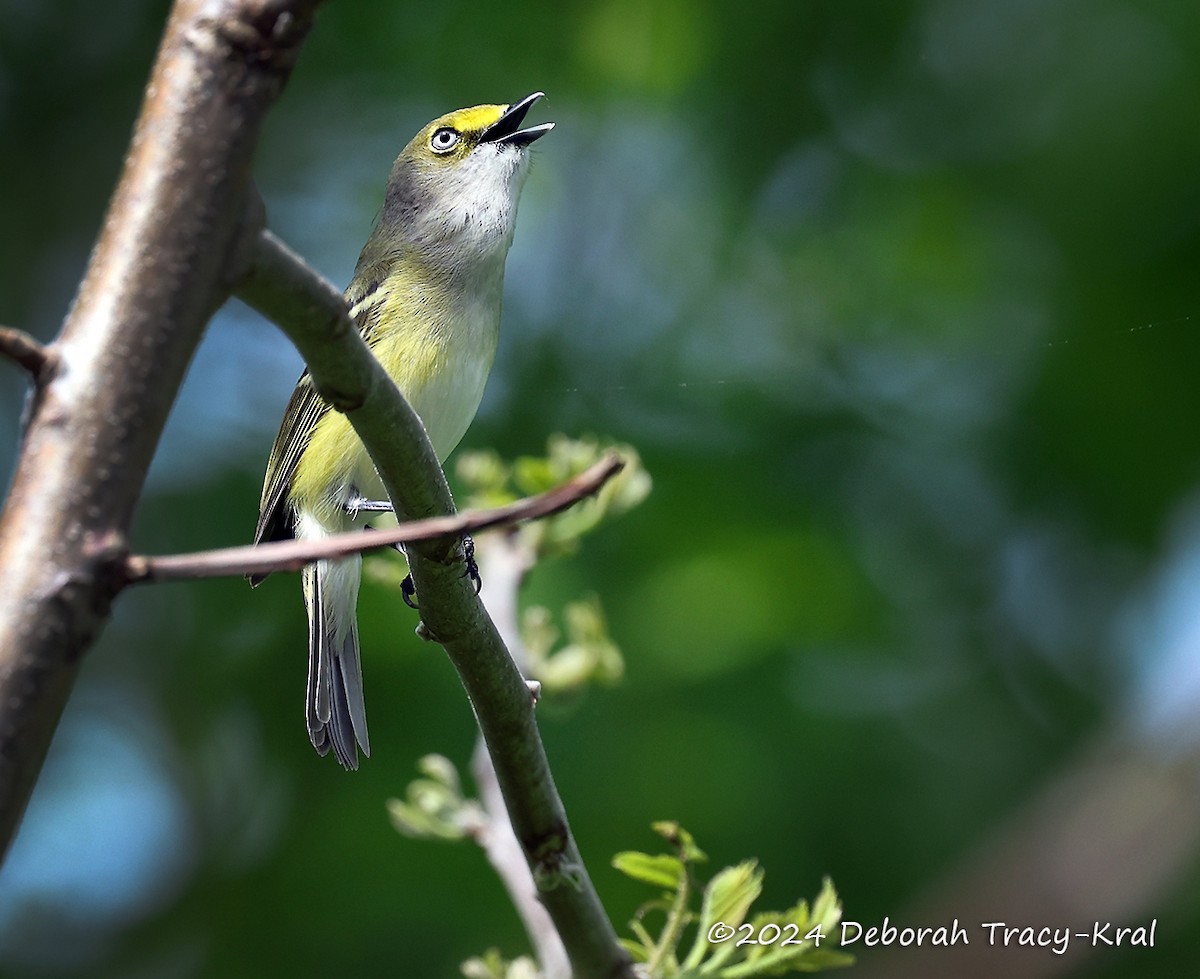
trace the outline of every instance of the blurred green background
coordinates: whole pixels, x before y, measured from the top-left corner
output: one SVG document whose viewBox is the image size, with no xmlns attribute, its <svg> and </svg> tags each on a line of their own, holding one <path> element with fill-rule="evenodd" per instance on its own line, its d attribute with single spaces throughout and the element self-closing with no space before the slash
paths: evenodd
<svg viewBox="0 0 1200 979">
<path fill-rule="evenodd" d="M 678 818 L 719 866 L 754 855 L 766 866 L 766 904 L 782 908 L 834 877 L 849 918 L 865 923 L 1005 920 L 1038 926 L 1158 923 L 1156 948 L 1009 956 L 994 974 L 896 948 L 860 958 L 862 975 L 1044 975 L 1135 977 L 1186 974 L 1196 959 L 1200 745 L 1200 289 L 1200 6 L 1183 0 L 793 0 L 419 4 L 340 0 L 326 4 L 262 142 L 256 172 L 273 228 L 338 284 L 345 284 L 377 210 L 392 156 L 427 119 L 454 107 L 548 92 L 530 119 L 558 125 L 537 147 L 509 265 L 502 345 L 483 409 L 463 445 L 539 454 L 550 432 L 595 433 L 635 444 L 655 481 L 647 503 L 588 539 L 582 554 L 536 571 L 528 597 L 553 607 L 594 590 L 628 661 L 624 684 L 540 709 L 546 746 L 585 858 L 619 929 L 650 893 L 607 867 L 614 851 L 655 848 L 650 820 Z M 127 592 L 87 664 L 0 885 L 0 973 L 12 976 L 455 976 L 460 960 L 495 945 L 511 956 L 526 950 L 522 929 L 479 851 L 400 838 L 384 813 L 428 751 L 466 763 L 475 737 L 471 713 L 448 661 L 412 635 L 416 618 L 385 590 L 367 587 L 359 609 L 374 756 L 354 775 L 311 752 L 302 721 L 306 630 L 295 578 L 278 576 L 253 592 L 240 579 Z M 68 307 L 120 164 L 167 7 L 163 0 L 0 0 L 0 321 L 51 338 Z M 276 330 L 233 302 L 213 321 L 176 407 L 137 520 L 136 547 L 161 553 L 249 541 L 265 457 L 301 361 Z M 24 389 L 15 369 L 0 369 L 0 456 L 7 480 Z M 1043 849 L 1028 842 L 1059 817 L 1067 829 Z"/>
</svg>

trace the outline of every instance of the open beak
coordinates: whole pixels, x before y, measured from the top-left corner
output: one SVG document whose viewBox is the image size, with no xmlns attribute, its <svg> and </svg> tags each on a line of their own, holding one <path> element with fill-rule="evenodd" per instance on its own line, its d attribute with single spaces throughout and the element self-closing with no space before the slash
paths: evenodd
<svg viewBox="0 0 1200 979">
<path fill-rule="evenodd" d="M 522 147 L 530 144 L 554 128 L 554 123 L 550 122 L 523 129 L 518 128 L 532 105 L 545 95 L 541 92 L 535 92 L 508 107 L 498 120 L 485 130 L 481 137 L 481 141 Z"/>
</svg>

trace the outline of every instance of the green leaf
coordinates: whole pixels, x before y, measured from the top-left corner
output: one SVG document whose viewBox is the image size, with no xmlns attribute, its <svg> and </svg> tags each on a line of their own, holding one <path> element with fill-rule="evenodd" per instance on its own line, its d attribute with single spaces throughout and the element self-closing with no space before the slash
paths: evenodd
<svg viewBox="0 0 1200 979">
<path fill-rule="evenodd" d="M 651 855 L 635 851 L 625 851 L 615 855 L 612 860 L 613 867 L 633 879 L 670 890 L 676 890 L 684 879 L 685 870 L 684 865 L 678 858 L 670 855 Z"/>
<path fill-rule="evenodd" d="M 851 964 L 855 960 L 837 947 L 841 906 L 832 882 L 826 877 L 812 907 L 803 899 L 785 912 L 760 912 L 750 917 L 751 908 L 761 894 L 764 873 L 753 858 L 723 869 L 704 888 L 698 920 L 693 910 L 690 864 L 707 859 L 689 832 L 675 821 L 654 822 L 651 828 L 676 849 L 677 855 L 651 855 L 634 851 L 619 853 L 612 864 L 630 877 L 668 889 L 659 900 L 643 905 L 629 926 L 638 940 L 622 942 L 650 979 L 746 979 L 796 972 L 815 972 Z M 647 912 L 665 910 L 668 920 L 656 940 L 642 924 Z M 680 964 L 677 951 L 683 931 L 694 920 L 698 930 L 686 959 Z"/>
<path fill-rule="evenodd" d="M 749 860 L 732 867 L 725 868 L 711 880 L 705 890 L 701 914 L 701 923 L 709 926 L 718 920 L 735 928 L 743 922 L 751 906 L 761 893 L 763 873 L 758 867 L 756 860 Z"/>
<path fill-rule="evenodd" d="M 644 962 L 648 959 L 651 950 L 650 945 L 642 941 L 638 941 L 622 938 L 617 941 L 631 957 L 635 963 L 640 963 Z"/>
<path fill-rule="evenodd" d="M 394 827 L 404 835 L 417 838 L 451 840 L 461 839 L 471 834 L 481 825 L 485 818 L 479 803 L 463 798 L 458 772 L 452 762 L 440 755 L 431 754 L 423 757 L 418 763 L 418 768 L 428 777 L 415 779 L 407 786 L 405 798 L 388 800 L 387 809 Z"/>
<path fill-rule="evenodd" d="M 540 979 L 541 974 L 535 962 L 527 956 L 522 956 L 510 962 L 506 962 L 497 949 L 489 949 L 484 956 L 470 959 L 461 964 L 460 970 L 465 979 Z"/>
<path fill-rule="evenodd" d="M 418 770 L 431 779 L 445 786 L 448 790 L 461 798 L 461 784 L 457 769 L 453 762 L 444 756 L 436 753 L 424 755 L 417 763 Z"/>
<path fill-rule="evenodd" d="M 826 876 L 823 880 L 822 889 L 814 902 L 811 914 L 811 919 L 820 924 L 828 931 L 833 931 L 841 920 L 842 908 L 830 877 Z"/>
<path fill-rule="evenodd" d="M 616 450 L 625 462 L 625 468 L 595 495 L 552 517 L 526 524 L 517 531 L 525 545 L 540 557 L 571 552 L 578 546 L 579 539 L 606 519 L 637 506 L 650 493 L 651 481 L 632 446 L 603 443 L 594 438 L 572 439 L 558 433 L 548 439 L 546 457 L 521 457 L 508 466 L 494 452 L 466 453 L 459 456 L 457 475 L 470 487 L 465 506 L 470 509 L 493 506 L 550 489 L 579 474 L 610 450 Z"/>
<path fill-rule="evenodd" d="M 734 930 L 742 924 L 751 906 L 761 893 L 763 874 L 755 860 L 749 860 L 732 867 L 725 868 L 714 877 L 705 888 L 697 934 L 692 948 L 684 964 L 684 969 L 696 969 L 709 950 L 713 951 L 702 972 L 710 972 L 734 955 L 737 950 L 736 942 L 727 941 L 715 946 L 710 944 L 708 937 L 710 929 L 719 922 Z"/>
<path fill-rule="evenodd" d="M 502 505 L 516 499 L 516 495 L 508 485 L 511 475 L 511 469 L 494 450 L 479 450 L 459 453 L 456 463 L 456 475 L 468 486 L 471 497 L 470 506 L 477 507 Z"/>
<path fill-rule="evenodd" d="M 691 833 L 675 821 L 658 821 L 651 824 L 651 828 L 657 833 L 662 836 L 676 847 L 682 860 L 687 863 L 704 862 L 708 859 L 706 854 L 698 848 Z"/>
<path fill-rule="evenodd" d="M 523 495 L 534 495 L 545 491 L 556 485 L 558 474 L 548 458 L 528 457 L 518 457 L 513 467 L 513 481 L 518 491 Z"/>
<path fill-rule="evenodd" d="M 841 909 L 831 882 L 827 877 L 811 912 L 806 901 L 801 901 L 784 913 L 771 912 L 756 915 L 751 921 L 752 929 L 751 936 L 757 939 L 767 939 L 766 943 L 746 944 L 740 947 L 745 956 L 742 961 L 720 969 L 717 974 L 723 979 L 744 979 L 756 976 L 775 976 L 793 972 L 814 972 L 853 963 L 854 958 L 837 949 L 838 931 Z"/>
<path fill-rule="evenodd" d="M 461 974 L 468 979 L 503 979 L 506 965 L 498 949 L 491 948 L 482 956 L 466 960 L 460 967 Z"/>
<path fill-rule="evenodd" d="M 563 612 L 568 642 L 556 651 L 550 652 L 561 637 L 549 611 L 541 607 L 527 609 L 522 618 L 522 636 L 528 655 L 529 674 L 542 682 L 546 690 L 551 692 L 570 691 L 593 682 L 615 683 L 624 673 L 624 663 L 619 649 L 609 636 L 599 599 L 595 595 L 582 600 L 568 603 Z"/>
</svg>

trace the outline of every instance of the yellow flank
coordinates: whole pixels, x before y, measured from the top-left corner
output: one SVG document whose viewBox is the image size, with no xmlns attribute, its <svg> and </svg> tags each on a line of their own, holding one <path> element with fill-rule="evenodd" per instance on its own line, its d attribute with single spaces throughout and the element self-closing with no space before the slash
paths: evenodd
<svg viewBox="0 0 1200 979">
<path fill-rule="evenodd" d="M 445 459 L 458 443 L 476 412 L 493 359 L 498 336 L 500 278 L 474 283 L 469 298 L 457 293 L 435 272 L 421 268 L 410 260 L 398 263 L 406 272 L 394 272 L 358 304 L 355 317 L 365 325 L 364 336 L 378 360 L 421 418 L 440 461 Z M 343 510 L 351 486 L 369 499 L 383 499 L 384 490 L 368 454 L 344 414 L 330 410 L 318 421 L 296 466 L 288 498 L 295 511 L 310 513 L 330 531 L 347 528 L 354 522 Z"/>
<path fill-rule="evenodd" d="M 327 412 L 313 429 L 309 445 L 297 464 L 290 500 L 298 510 L 313 513 L 322 525 L 343 523 L 339 518 L 342 494 L 334 495 L 329 492 L 330 487 L 344 487 L 352 484 L 358 456 L 363 453 L 362 444 L 344 415 L 336 412 Z"/>
</svg>

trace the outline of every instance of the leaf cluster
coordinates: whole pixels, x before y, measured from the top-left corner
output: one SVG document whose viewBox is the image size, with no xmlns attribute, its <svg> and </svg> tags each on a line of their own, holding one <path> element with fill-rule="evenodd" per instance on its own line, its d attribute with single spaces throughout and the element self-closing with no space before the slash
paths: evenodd
<svg viewBox="0 0 1200 979">
<path fill-rule="evenodd" d="M 625 512 L 640 504 L 650 492 L 652 481 L 633 446 L 607 443 L 595 438 L 573 438 L 558 433 L 549 436 L 545 456 L 523 456 L 506 463 L 497 452 L 486 450 L 462 453 L 457 460 L 456 475 L 468 492 L 463 505 L 468 509 L 495 507 L 546 491 L 582 473 L 614 449 L 626 463 L 624 469 L 595 495 L 552 517 L 523 525 L 515 531 L 522 545 L 531 551 L 535 562 L 547 557 L 574 553 L 581 537 L 609 518 Z"/>
<path fill-rule="evenodd" d="M 745 977 L 782 975 L 791 972 L 816 972 L 853 963 L 853 958 L 835 947 L 842 909 L 832 882 L 827 877 L 812 905 L 803 900 L 784 912 L 761 911 L 751 915 L 752 907 L 761 894 L 764 872 L 753 859 L 720 870 L 702 889 L 694 881 L 694 865 L 708 860 L 685 829 L 673 822 L 659 822 L 652 827 L 672 844 L 674 852 L 656 855 L 628 850 L 613 857 L 613 866 L 630 877 L 663 890 L 662 896 L 643 905 L 630 925 L 635 937 L 622 943 L 651 979 L 741 979 Z M 666 918 L 656 937 L 646 925 L 647 915 L 662 910 Z M 689 950 L 682 952 L 684 934 L 694 925 L 694 933 Z M 693 908 L 699 893 L 700 910 Z"/>
</svg>

